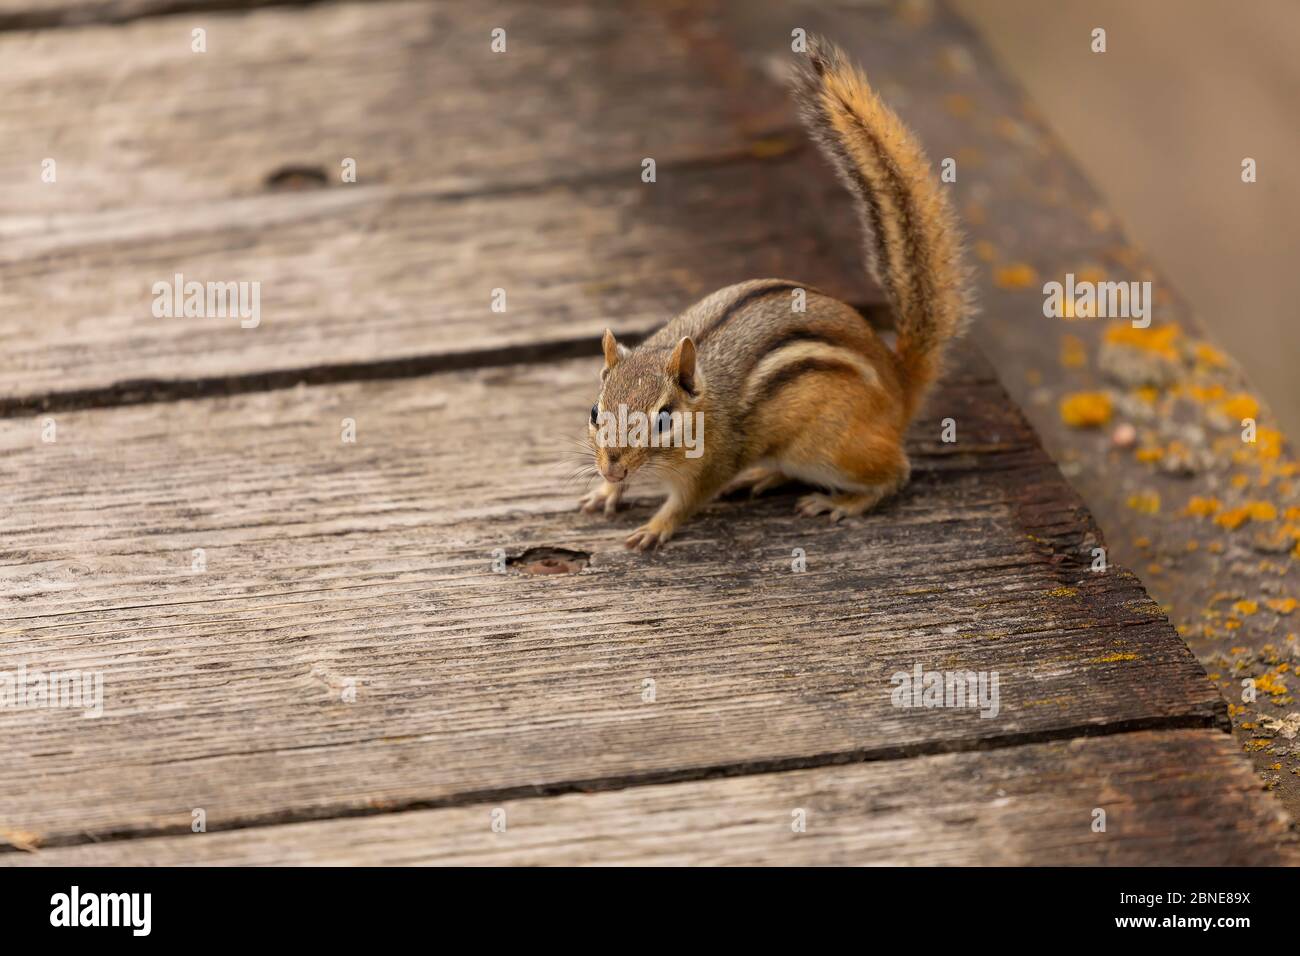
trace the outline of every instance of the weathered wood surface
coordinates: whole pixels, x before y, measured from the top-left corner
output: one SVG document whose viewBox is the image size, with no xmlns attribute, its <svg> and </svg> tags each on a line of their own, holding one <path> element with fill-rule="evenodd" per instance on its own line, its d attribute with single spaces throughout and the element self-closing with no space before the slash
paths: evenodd
<svg viewBox="0 0 1300 956">
<path fill-rule="evenodd" d="M 645 156 L 667 165 L 778 150 L 792 120 L 780 89 L 747 81 L 701 38 L 645 5 L 462 0 L 346 3 L 147 18 L 120 26 L 0 34 L 0 118 L 0 206 L 11 220 L 6 229 L 42 229 L 48 216 L 108 209 L 155 210 L 157 216 L 182 221 L 203 218 L 185 207 L 198 201 L 262 195 L 272 175 L 289 168 L 320 169 L 327 189 L 344 189 L 341 161 L 356 160 L 357 186 L 378 185 L 470 192 L 618 172 L 637 183 Z M 57 182 L 41 183 L 41 161 L 48 157 L 57 161 Z M 191 29 L 207 30 L 207 53 L 191 51 Z M 493 53 L 491 31 L 507 29 L 507 53 Z"/>
<path fill-rule="evenodd" d="M 209 18 L 255 35 L 233 76 L 199 64 L 186 76 L 159 42 L 191 17 L 155 18 L 74 32 L 108 48 L 153 51 L 122 68 L 120 101 L 141 106 L 157 84 L 189 90 L 151 113 L 91 111 L 100 128 L 63 133 L 87 161 L 78 208 L 32 209 L 2 227 L 0 330 L 5 336 L 0 432 L 0 667 L 103 671 L 105 715 L 7 708 L 2 730 L 24 785 L 0 793 L 0 841 L 68 862 L 94 861 L 97 841 L 166 849 L 202 808 L 213 838 L 276 841 L 307 832 L 325 849 L 352 838 L 332 818 L 399 812 L 437 827 L 500 802 L 561 824 L 594 800 L 589 846 L 529 851 L 531 861 L 607 859 L 644 807 L 695 798 L 705 819 L 729 799 L 756 808 L 784 789 L 861 794 L 843 807 L 844 858 L 993 860 L 996 847 L 1021 847 L 1024 859 L 1085 859 L 1092 803 L 1070 836 L 1047 808 L 1049 791 L 1115 794 L 1144 809 L 1115 860 L 1239 862 L 1227 842 L 1242 827 L 1285 852 L 1274 805 L 1245 786 L 1211 728 L 1227 726 L 1224 704 L 1131 573 L 1088 570 L 1099 533 L 981 359 L 969 349 L 913 433 L 914 483 L 876 515 L 839 526 L 794 517 L 792 495 L 715 505 L 659 555 L 628 555 L 620 541 L 654 506 L 643 493 L 615 523 L 579 515 L 563 459 L 594 394 L 598 329 L 642 331 L 716 286 L 766 273 L 804 280 L 857 302 L 866 298 L 843 196 L 814 158 L 786 135 L 791 117 L 769 70 L 790 36 L 779 16 L 752 34 L 737 6 L 649 4 L 632 9 L 566 4 L 552 17 L 514 5 L 465 14 L 464 43 L 448 45 L 424 27 L 434 5 L 315 5 Z M 150 317 L 150 285 L 179 270 L 201 280 L 264 282 L 262 323 L 256 330 Z M 306 147 L 340 151 L 355 127 L 383 146 L 383 181 L 261 196 L 262 167 L 325 162 Z M 964 838 L 912 850 L 893 841 L 895 793 L 912 786 L 914 806 L 933 804 L 934 768 L 950 767 L 965 790 L 952 805 L 984 808 Z M 999 672 L 1000 710 L 894 708 L 890 676 L 913 667 Z M 223 141 L 188 125 L 193 110 L 229 133 L 232 100 L 259 88 L 298 96 L 296 109 L 251 106 L 231 145 L 255 171 L 210 162 Z M 520 65 L 479 63 L 474 33 L 503 8 L 535 43 Z M 571 576 L 492 572 L 493 552 L 517 556 L 534 547 L 568 547 L 591 557 Z M 73 102 L 105 77 L 107 58 L 49 83 Z M 291 53 L 295 27 L 339 66 L 326 80 Z M 726 847 L 704 836 L 678 843 L 683 859 L 729 860 Z M 28 113 L 43 68 L 29 50 L 15 85 Z M 999 813 L 988 780 L 1017 785 L 1025 814 Z M 0 35 L 0 50 L 67 42 L 63 32 Z M 450 99 L 460 96 L 445 149 L 427 126 Z M 641 151 L 662 159 L 657 184 L 639 182 Z M 121 139 L 150 146 L 134 157 L 99 155 Z M 430 839 L 429 861 L 470 852 Z M 957 443 L 938 441 L 940 418 L 958 421 Z M 384 45 L 375 22 L 410 26 Z M 440 93 L 406 87 L 432 75 L 447 85 Z M 508 292 L 506 313 L 488 308 L 496 287 Z M 344 418 L 356 422 L 356 444 L 341 442 Z M 755 841 L 735 851 L 776 860 Z M 786 807 L 772 838 L 789 837 Z M 200 140 L 166 146 L 178 129 Z M 347 93 L 349 70 L 367 90 Z"/>
<path fill-rule="evenodd" d="M 606 327 L 643 333 L 717 287 L 761 275 L 788 276 L 858 303 L 879 301 L 857 265 L 856 229 L 842 193 L 790 129 L 794 120 L 779 88 L 713 54 L 706 38 L 640 6 L 405 3 L 327 5 L 214 16 L 209 54 L 188 51 L 189 18 L 150 18 L 126 25 L 0 36 L 0 55 L 6 63 L 0 112 L 0 203 L 10 211 L 0 263 L 0 413 L 136 400 L 189 379 L 302 375 L 324 366 L 416 360 L 435 352 L 500 350 L 586 338 Z M 153 284 L 185 281 L 259 284 L 260 314 L 253 329 L 230 317 L 157 318 Z M 324 169 L 326 189 L 268 194 L 267 177 L 284 169 Z M 488 34 L 502 22 L 517 36 L 507 55 L 491 53 Z M 340 158 L 357 159 L 358 183 L 340 182 Z M 56 158 L 56 183 L 39 183 L 42 157 Z M 656 182 L 642 182 L 642 158 L 656 159 Z M 105 75 L 116 76 L 110 100 L 100 93 Z M 505 313 L 493 309 L 497 289 L 505 291 Z"/>
<path fill-rule="evenodd" d="M 136 400 L 179 380 L 262 375 L 349 364 L 529 347 L 597 338 L 606 325 L 620 332 L 647 332 L 713 289 L 759 275 L 787 276 L 858 303 L 875 297 L 861 270 L 851 268 L 853 248 L 827 253 L 818 211 L 847 221 L 848 211 L 824 181 L 816 191 L 801 186 L 817 167 L 811 154 L 698 168 L 662 169 L 655 184 L 641 184 L 634 167 L 616 184 L 603 179 L 502 195 L 402 194 L 379 190 L 271 197 L 202 206 L 193 223 L 127 213 L 98 215 L 86 227 L 11 243 L 0 257 L 0 325 L 6 344 L 0 363 L 0 411 L 32 410 L 63 402 Z M 154 282 L 172 283 L 174 273 L 198 282 L 260 282 L 260 322 L 243 329 L 240 317 L 153 317 Z M 504 290 L 504 312 L 494 311 L 494 290 Z M 32 302 L 42 302 L 41 321 L 32 321 Z"/>
<path fill-rule="evenodd" d="M 122 23 L 151 16 L 180 13 L 205 14 L 221 11 L 246 10 L 265 6 L 325 2 L 329 0 L 0 0 L 0 30 L 27 30 L 104 23 Z"/>
<path fill-rule="evenodd" d="M 2 562 L 10 601 L 0 662 L 105 672 L 105 716 L 20 711 L 7 717 L 7 744 L 43 788 L 0 794 L 0 818 L 50 844 L 187 826 L 191 807 L 207 808 L 211 828 L 337 813 L 376 803 L 462 802 L 477 794 L 557 790 L 745 767 L 796 765 L 831 754 L 881 757 L 1140 726 L 1207 726 L 1224 719 L 1222 702 L 1131 575 L 1087 570 L 1094 529 L 986 368 L 973 358 L 917 426 L 915 477 L 906 495 L 868 520 L 837 526 L 794 516 L 792 496 L 718 506 L 654 558 L 625 553 L 621 539 L 650 512 L 645 498 L 614 524 L 574 512 L 579 487 L 562 479 L 565 437 L 579 431 L 599 364 L 594 360 L 60 415 L 56 444 L 41 443 L 39 418 L 4 434 L 8 513 Z M 926 668 L 999 672 L 1001 713 L 892 707 L 890 675 L 920 663 Z M 491 573 L 494 548 L 515 556 L 533 545 L 590 551 L 591 568 L 573 577 Z M 954 445 L 928 439 L 956 408 L 965 429 Z M 341 419 L 356 420 L 357 444 L 341 443 Z M 193 548 L 204 548 L 206 572 L 190 574 Z M 653 707 L 640 700 L 645 678 L 659 685 Z M 807 552 L 808 571 L 791 571 L 793 548 Z M 357 703 L 339 699 L 346 679 L 357 682 Z"/>
<path fill-rule="evenodd" d="M 91 846 L 0 856 L 0 865 L 823 865 L 1145 865 L 1152 860 L 1189 865 L 1295 865 L 1300 859 L 1280 807 L 1258 798 L 1258 782 L 1227 736 L 1216 731 L 1187 730 L 1079 739 L 976 752 L 651 786 L 597 794 L 577 794 L 231 831 L 111 842 Z M 504 812 L 505 832 L 493 832 L 493 812 Z M 1093 830 L 1097 809 L 1105 812 L 1105 832 Z M 803 811 L 804 832 L 793 831 L 797 811 Z"/>
<path fill-rule="evenodd" d="M 922 136 L 932 156 L 957 158 L 955 194 L 980 265 L 978 336 L 1002 380 L 1106 531 L 1111 558 L 1137 571 L 1232 704 L 1237 740 L 1295 817 L 1300 811 L 1300 714 L 1293 675 L 1300 666 L 1300 549 L 1300 463 L 1274 415 L 1231 357 L 1232 342 L 1210 338 L 1193 308 L 1124 230 L 1124 209 L 1110 209 L 1075 164 L 1068 144 L 1002 69 L 975 33 L 940 3 L 821 3 L 796 0 L 776 14 L 760 5 L 738 2 L 727 7 L 728 33 L 756 65 L 768 61 L 774 39 L 796 26 L 834 36 L 861 61 Z M 1151 281 L 1155 302 L 1152 329 L 1134 339 L 1107 342 L 1107 330 L 1130 323 L 1096 318 L 1044 318 L 1044 282 L 1064 282 L 1067 272 L 1087 281 Z M 1080 393 L 1100 393 L 1112 410 L 1102 427 L 1075 428 L 1062 413 L 1061 400 Z M 1061 61 L 1079 76 L 1081 96 L 1089 87 L 1075 50 L 1062 50 Z M 1255 418 L 1260 434 L 1253 445 L 1240 440 L 1242 417 Z M 1116 446 L 1112 438 L 1125 424 L 1135 429 L 1130 445 Z M 1238 178 L 1240 157 L 1233 157 L 1222 175 Z M 1242 685 L 1247 678 L 1257 685 L 1253 701 Z"/>
</svg>

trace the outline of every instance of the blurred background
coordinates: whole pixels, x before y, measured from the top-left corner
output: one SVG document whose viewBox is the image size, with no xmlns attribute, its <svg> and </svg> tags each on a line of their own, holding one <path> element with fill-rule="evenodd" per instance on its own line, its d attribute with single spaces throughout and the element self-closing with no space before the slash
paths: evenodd
<svg viewBox="0 0 1300 956">
<path fill-rule="evenodd" d="M 1244 3 L 1167 0 L 954 0 L 954 6 L 976 27 L 1007 73 L 1020 82 L 1129 232 L 1198 311 L 1208 331 L 1243 365 L 1250 381 L 1267 398 L 1287 435 L 1300 435 L 1300 378 L 1293 369 L 1300 352 L 1300 184 L 1294 160 L 1300 153 L 1300 4 L 1294 0 L 1254 0 Z M 1094 55 L 1087 42 L 1094 27 L 1107 29 L 1107 53 Z M 1257 161 L 1258 181 L 1251 186 L 1241 183 L 1241 160 L 1248 155 Z"/>
</svg>

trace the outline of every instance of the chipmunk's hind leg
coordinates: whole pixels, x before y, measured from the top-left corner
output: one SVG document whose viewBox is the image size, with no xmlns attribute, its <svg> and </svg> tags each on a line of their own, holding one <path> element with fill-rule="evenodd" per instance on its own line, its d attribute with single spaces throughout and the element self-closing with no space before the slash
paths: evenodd
<svg viewBox="0 0 1300 956">
<path fill-rule="evenodd" d="M 910 477 L 910 465 L 897 437 L 861 421 L 835 436 L 824 435 L 820 461 L 806 459 L 790 470 L 816 483 L 832 489 L 831 493 L 815 493 L 802 496 L 797 503 L 796 512 L 805 516 L 828 514 L 832 521 L 863 514 L 900 489 Z"/>
</svg>

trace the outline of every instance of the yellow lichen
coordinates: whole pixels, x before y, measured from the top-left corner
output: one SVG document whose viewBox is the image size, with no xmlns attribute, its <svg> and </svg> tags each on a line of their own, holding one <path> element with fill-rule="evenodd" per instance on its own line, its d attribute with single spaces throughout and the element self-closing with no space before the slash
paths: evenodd
<svg viewBox="0 0 1300 956">
<path fill-rule="evenodd" d="M 1213 368 L 1223 368 L 1226 364 L 1226 360 L 1221 352 L 1209 344 L 1202 342 L 1195 345 L 1194 354 L 1197 362 Z"/>
<path fill-rule="evenodd" d="M 1118 652 L 1109 655 L 1092 659 L 1092 663 L 1109 663 L 1131 661 L 1138 659 L 1138 654 L 1130 652 Z"/>
<path fill-rule="evenodd" d="M 1234 530 L 1250 519 L 1250 510 L 1245 507 L 1239 507 L 1225 511 L 1217 515 L 1214 519 L 1215 523 L 1230 530 Z"/>
<path fill-rule="evenodd" d="M 1180 327 L 1173 323 L 1145 328 L 1136 328 L 1129 322 L 1108 324 L 1105 334 L 1105 341 L 1112 345 L 1121 345 L 1149 352 L 1172 361 L 1178 360 L 1177 344 L 1181 331 Z"/>
<path fill-rule="evenodd" d="M 1253 501 L 1247 502 L 1246 506 L 1249 510 L 1250 516 L 1253 521 L 1262 522 L 1272 521 L 1276 519 L 1277 515 L 1277 509 L 1272 503 L 1264 501 Z"/>
<path fill-rule="evenodd" d="M 1280 615 L 1288 615 L 1293 612 L 1300 602 L 1293 598 L 1286 598 L 1282 599 L 1267 599 L 1265 602 L 1268 607 L 1276 613 Z"/>
<path fill-rule="evenodd" d="M 1259 405 L 1256 399 L 1245 393 L 1238 393 L 1218 406 L 1221 411 L 1230 418 L 1237 420 L 1258 417 Z"/>
<path fill-rule="evenodd" d="M 1193 496 L 1189 500 L 1184 512 L 1185 515 L 1199 517 L 1207 517 L 1216 513 L 1221 507 L 1221 503 L 1217 498 L 1209 497 Z"/>
<path fill-rule="evenodd" d="M 1107 423 L 1112 416 L 1112 408 L 1109 396 L 1101 392 L 1079 392 L 1062 397 L 1059 408 L 1061 418 L 1064 423 L 1072 427 L 1081 428 L 1099 427 Z"/>
<path fill-rule="evenodd" d="M 1144 491 L 1130 496 L 1127 501 L 1128 507 L 1143 514 L 1154 514 L 1159 513 L 1161 506 L 1161 499 L 1159 493 L 1155 491 Z"/>
</svg>

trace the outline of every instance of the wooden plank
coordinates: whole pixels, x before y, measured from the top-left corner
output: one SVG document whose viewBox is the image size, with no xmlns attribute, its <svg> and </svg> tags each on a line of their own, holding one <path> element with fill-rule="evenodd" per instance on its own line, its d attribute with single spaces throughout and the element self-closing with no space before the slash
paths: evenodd
<svg viewBox="0 0 1300 956">
<path fill-rule="evenodd" d="M 144 400 L 186 380 L 239 379 L 333 367 L 572 342 L 611 326 L 623 332 L 645 331 L 716 287 L 760 275 L 790 276 L 862 304 L 879 301 L 856 260 L 858 244 L 847 198 L 789 130 L 794 122 L 785 94 L 698 31 L 692 18 L 591 4 L 503 3 L 350 3 L 212 16 L 210 53 L 194 54 L 176 38 L 194 17 L 152 18 L 125 26 L 0 36 L 7 67 L 0 113 L 0 197 L 9 210 L 0 262 L 0 413 Z M 186 281 L 257 284 L 259 312 L 243 327 L 231 317 L 155 318 L 155 283 Z M 278 170 L 324 168 L 329 189 L 268 194 L 266 180 Z M 487 37 L 501 23 L 516 40 L 504 55 L 491 54 Z M 31 187 L 46 153 L 59 162 L 57 183 Z M 343 185 L 335 174 L 344 155 L 358 160 L 359 182 Z M 657 160 L 656 182 L 642 183 L 642 158 Z M 100 93 L 106 74 L 115 76 L 111 108 Z M 492 311 L 495 289 L 505 290 L 507 312 Z"/>
<path fill-rule="evenodd" d="M 145 17 L 185 12 L 199 14 L 225 10 L 247 9 L 275 4 L 320 2 L 317 0 L 0 0 L 0 30 L 26 30 L 73 26 L 97 23 L 120 23 Z"/>
<path fill-rule="evenodd" d="M 342 161 L 356 160 L 357 184 L 467 192 L 623 170 L 635 182 L 647 156 L 663 165 L 782 150 L 781 131 L 794 123 L 781 92 L 769 84 L 757 84 L 725 57 L 727 49 L 645 5 L 458 0 L 451 2 L 334 3 L 233 13 L 207 12 L 144 19 L 127 24 L 0 35 L 0 208 L 6 209 L 7 229 L 46 230 L 48 215 L 159 207 L 158 215 L 191 220 L 203 218 L 186 207 L 195 202 L 264 195 L 276 173 L 295 168 L 319 170 L 326 188 L 343 190 Z M 206 29 L 207 53 L 191 51 L 191 30 Z M 507 29 L 506 53 L 491 51 L 492 30 Z M 56 160 L 56 182 L 42 182 L 42 161 Z"/>
<path fill-rule="evenodd" d="M 1299 527 L 1289 516 L 1300 512 L 1300 462 L 1276 415 L 1232 358 L 1233 342 L 1209 334 L 1193 306 L 1125 230 L 1123 209 L 1110 209 L 1070 155 L 1070 144 L 1003 71 L 976 33 L 941 4 L 827 4 L 798 0 L 777 10 L 762 4 L 731 3 L 722 14 L 735 41 L 758 66 L 784 50 L 791 26 L 827 33 L 850 50 L 919 132 L 933 157 L 956 157 L 958 180 L 951 185 L 977 254 L 981 314 L 977 335 L 1004 383 L 1105 530 L 1114 560 L 1135 569 L 1231 702 L 1238 741 L 1293 815 L 1300 816 L 1300 751 L 1294 737 L 1300 716 L 1292 672 L 1300 661 L 1293 602 L 1300 599 Z M 1068 272 L 1085 281 L 1150 281 L 1155 299 L 1149 336 L 1108 341 L 1108 332 L 1125 320 L 1043 317 L 1044 282 L 1064 282 Z M 1080 393 L 1100 394 L 1112 410 L 1104 427 L 1076 427 L 1062 414 L 1061 402 Z M 1256 443 L 1242 442 L 1241 418 L 1253 416 L 1259 427 Z M 1127 445 L 1112 440 L 1125 424 L 1133 429 Z M 1273 692 L 1244 694 L 1245 678 Z"/>
<path fill-rule="evenodd" d="M 580 488 L 563 480 L 566 437 L 579 433 L 595 380 L 596 360 L 457 373 L 416 381 L 360 383 L 56 416 L 57 442 L 42 443 L 40 418 L 3 431 L 5 624 L 0 634 L 0 670 L 74 668 L 105 673 L 105 715 L 93 720 L 65 710 L 8 710 L 3 727 L 15 767 L 43 785 L 0 794 L 0 820 L 49 844 L 188 829 L 191 809 L 205 807 L 213 828 L 336 815 L 369 806 L 453 803 L 821 762 L 970 748 L 1119 727 L 1204 726 L 1223 719 L 1223 703 L 1131 575 L 1087 570 L 1096 532 L 982 362 L 970 355 L 914 433 L 915 479 L 906 494 L 871 518 L 838 526 L 794 516 L 791 496 L 714 507 L 659 556 L 629 555 L 620 542 L 653 506 L 644 494 L 613 524 L 572 510 Z M 1000 673 L 1000 712 L 987 720 L 972 710 L 894 708 L 891 675 L 922 667 Z M 492 574 L 493 550 L 515 555 L 537 545 L 588 551 L 591 566 L 575 575 Z M 937 441 L 943 417 L 958 420 L 958 443 Z M 357 444 L 340 444 L 342 419 L 356 421 Z M 206 571 L 190 573 L 194 548 L 205 549 Z M 805 549 L 808 571 L 792 572 L 793 549 Z M 645 679 L 657 681 L 656 702 L 641 701 Z M 353 680 L 357 701 L 340 699 Z"/>
<path fill-rule="evenodd" d="M 646 332 L 717 287 L 760 276 L 788 276 L 858 303 L 878 298 L 855 263 L 856 245 L 826 246 L 825 222 L 852 228 L 844 194 L 816 175 L 816 158 L 805 152 L 783 158 L 660 170 L 658 183 L 642 184 L 634 168 L 619 177 L 500 194 L 396 193 L 382 188 L 223 202 L 198 207 L 181 222 L 147 213 L 104 213 L 75 228 L 7 243 L 0 265 L 0 333 L 7 344 L 0 359 L 0 411 L 48 407 L 46 396 L 80 392 L 150 393 L 150 383 L 242 375 L 528 346 L 596 337 L 606 325 L 624 332 Z M 157 318 L 152 313 L 154 282 L 172 283 L 177 272 L 190 281 L 260 283 L 258 324 L 245 329 L 239 317 Z M 495 289 L 504 289 L 505 312 L 493 311 Z M 41 303 L 41 321 L 32 321 L 32 303 Z"/>
<path fill-rule="evenodd" d="M 276 865 L 1296 865 L 1300 857 L 1281 808 L 1265 796 L 1228 736 L 1210 729 L 1123 734 L 975 752 L 643 787 L 601 794 L 578 794 L 240 830 L 123 841 L 0 855 L 0 865 L 51 866 Z M 505 831 L 493 832 L 493 812 L 504 811 Z M 1098 809 L 1105 811 L 1105 832 L 1093 831 Z M 804 832 L 791 829 L 798 810 L 803 810 Z"/>
</svg>

